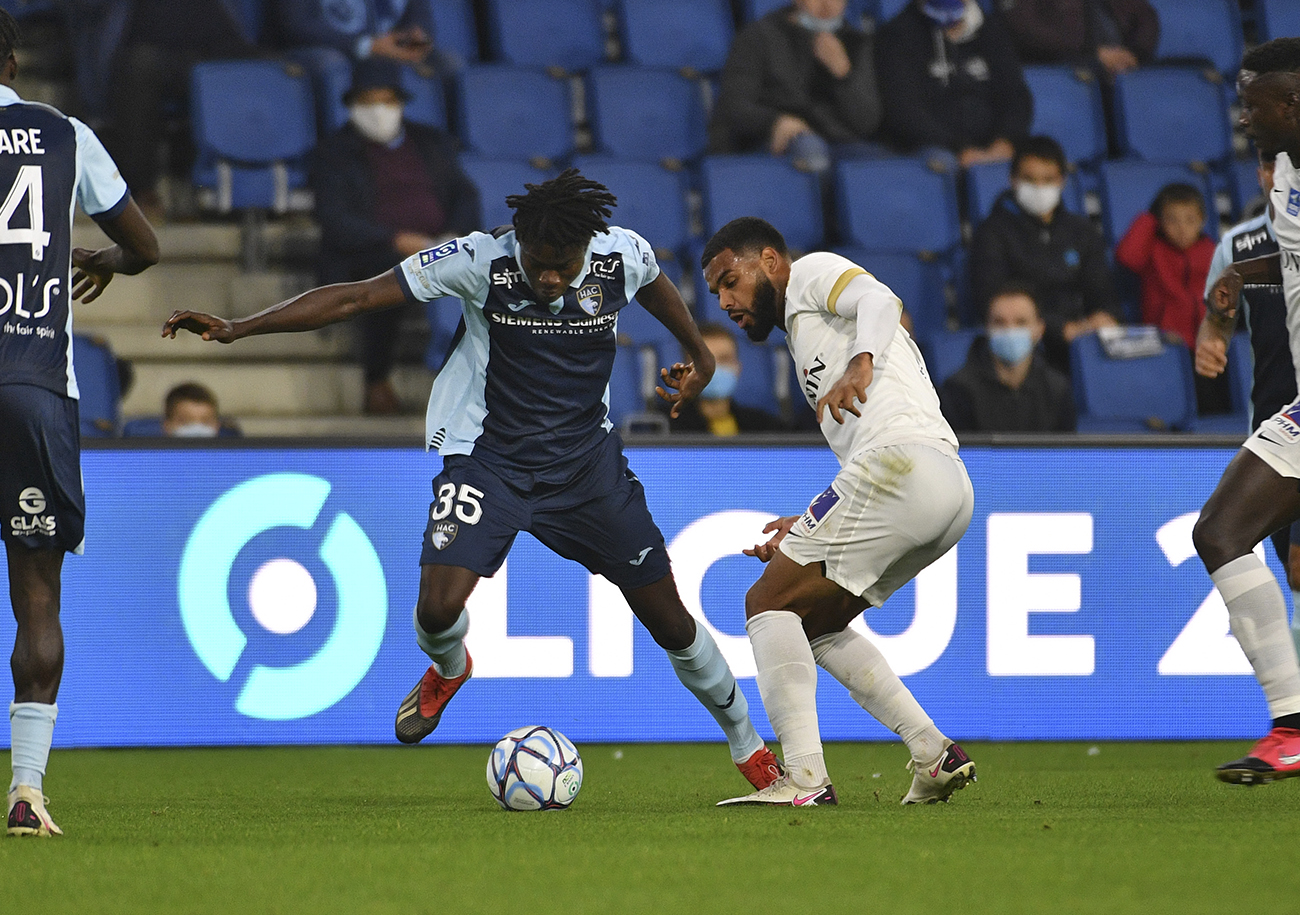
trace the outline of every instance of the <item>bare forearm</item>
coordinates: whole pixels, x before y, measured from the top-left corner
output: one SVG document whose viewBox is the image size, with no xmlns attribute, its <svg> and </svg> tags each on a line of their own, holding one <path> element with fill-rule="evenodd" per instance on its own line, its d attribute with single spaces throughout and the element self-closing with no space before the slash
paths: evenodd
<svg viewBox="0 0 1300 915">
<path fill-rule="evenodd" d="M 366 311 L 387 307 L 372 303 L 363 283 L 345 283 L 315 288 L 270 307 L 249 317 L 232 322 L 232 330 L 236 338 L 264 334 L 313 330 L 349 319 Z"/>
<path fill-rule="evenodd" d="M 1282 281 L 1281 261 L 1279 253 L 1266 256 L 1235 262 L 1233 266 L 1241 276 L 1246 285 L 1280 285 Z"/>
<path fill-rule="evenodd" d="M 637 301 L 669 330 L 683 347 L 683 351 L 694 364 L 699 372 L 707 378 L 711 377 L 715 363 L 714 357 L 705 344 L 697 326 L 686 307 L 674 285 L 661 273 L 654 282 L 643 288 L 637 295 Z"/>
</svg>

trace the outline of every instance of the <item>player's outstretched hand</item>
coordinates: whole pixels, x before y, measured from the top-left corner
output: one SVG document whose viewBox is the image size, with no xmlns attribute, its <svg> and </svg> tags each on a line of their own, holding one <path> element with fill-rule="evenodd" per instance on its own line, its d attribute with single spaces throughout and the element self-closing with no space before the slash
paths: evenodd
<svg viewBox="0 0 1300 915">
<path fill-rule="evenodd" d="M 696 397 L 702 392 L 709 380 L 696 370 L 694 363 L 674 363 L 670 369 L 660 368 L 661 384 L 655 388 L 656 394 L 669 403 L 673 405 L 669 415 L 673 418 L 677 418 L 683 403 Z"/>
<path fill-rule="evenodd" d="M 1244 279 L 1235 266 L 1229 265 L 1215 282 L 1206 298 L 1206 304 L 1209 310 L 1227 320 L 1235 319 L 1240 295 L 1244 286 Z"/>
<path fill-rule="evenodd" d="M 72 278 L 72 288 L 71 299 L 88 303 L 98 298 L 111 281 L 114 275 L 113 269 L 104 263 L 104 249 L 96 250 L 78 247 L 72 250 L 71 259 L 75 269 Z"/>
<path fill-rule="evenodd" d="M 825 409 L 829 409 L 832 417 L 838 424 L 843 424 L 845 412 L 860 417 L 861 413 L 855 403 L 865 403 L 867 396 L 867 388 L 873 379 L 873 357 L 868 353 L 863 353 L 853 357 L 844 373 L 818 401 L 816 407 L 817 422 L 822 423 Z"/>
<path fill-rule="evenodd" d="M 763 528 L 763 533 L 776 533 L 765 543 L 757 544 L 751 549 L 745 549 L 741 551 L 746 555 L 758 558 L 765 563 L 771 560 L 775 554 L 780 543 L 800 516 L 781 517 L 769 523 Z"/>
<path fill-rule="evenodd" d="M 179 330 L 186 330 L 200 336 L 205 340 L 214 340 L 224 343 L 229 343 L 236 339 L 231 323 L 224 319 L 207 314 L 188 311 L 175 311 L 167 320 L 162 329 L 162 336 L 174 339 Z"/>
<path fill-rule="evenodd" d="M 1227 342 L 1222 335 L 1216 332 L 1209 318 L 1202 321 L 1198 329 L 1194 354 L 1195 370 L 1197 374 L 1207 378 L 1217 378 L 1227 367 Z"/>
</svg>

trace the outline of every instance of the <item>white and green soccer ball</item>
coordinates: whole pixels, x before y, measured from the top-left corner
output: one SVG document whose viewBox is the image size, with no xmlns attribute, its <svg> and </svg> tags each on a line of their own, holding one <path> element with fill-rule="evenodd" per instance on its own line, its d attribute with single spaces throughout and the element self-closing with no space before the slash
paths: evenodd
<svg viewBox="0 0 1300 915">
<path fill-rule="evenodd" d="M 583 764 L 575 745 L 555 729 L 542 726 L 516 728 L 501 739 L 491 751 L 486 770 L 487 783 L 494 798 L 504 810 L 559 810 L 568 808 L 578 795 L 583 780 Z"/>
</svg>

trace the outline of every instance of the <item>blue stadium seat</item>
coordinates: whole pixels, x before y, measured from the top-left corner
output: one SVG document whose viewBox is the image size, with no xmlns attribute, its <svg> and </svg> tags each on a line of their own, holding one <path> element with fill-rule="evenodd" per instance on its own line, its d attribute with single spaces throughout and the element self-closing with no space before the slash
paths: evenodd
<svg viewBox="0 0 1300 915">
<path fill-rule="evenodd" d="M 0 0 L 0 7 L 6 10 L 18 20 L 36 16 L 55 13 L 56 9 L 54 0 Z"/>
<path fill-rule="evenodd" d="M 947 303 L 942 269 L 937 262 L 923 260 L 914 254 L 873 252 L 857 247 L 836 248 L 836 252 L 858 264 L 890 288 L 900 299 L 913 321 L 916 339 L 925 339 L 946 327 Z"/>
<path fill-rule="evenodd" d="M 1182 344 L 1166 344 L 1158 355 L 1115 360 L 1107 356 L 1096 333 L 1076 337 L 1070 347 L 1072 381 L 1079 417 L 1079 432 L 1132 432 L 1193 429 L 1196 423 L 1196 403 L 1190 351 Z"/>
<path fill-rule="evenodd" d="M 486 7 L 496 55 L 503 63 L 531 67 L 558 67 L 568 72 L 585 70 L 604 59 L 604 36 L 598 7 L 594 0 L 488 0 Z"/>
<path fill-rule="evenodd" d="M 557 172 L 553 169 L 539 169 L 527 163 L 514 160 L 495 160 L 471 155 L 461 156 L 461 166 L 479 190 L 484 232 L 502 225 L 511 225 L 514 213 L 505 203 L 506 196 L 525 193 L 525 183 L 539 183 L 556 176 Z"/>
<path fill-rule="evenodd" d="M 985 332 L 983 328 L 965 328 L 953 331 L 942 331 L 927 338 L 922 338 L 922 345 L 928 371 L 936 388 L 958 371 L 966 362 L 971 345 L 976 338 Z"/>
<path fill-rule="evenodd" d="M 1132 71 L 1118 75 L 1115 84 L 1115 115 L 1120 146 L 1126 156 L 1150 162 L 1169 163 L 1202 162 L 1210 165 L 1226 162 L 1232 154 L 1231 125 L 1221 82 L 1211 81 L 1203 70 L 1181 67 L 1157 67 Z"/>
<path fill-rule="evenodd" d="M 648 240 L 657 252 L 665 252 L 678 261 L 683 258 L 689 237 L 689 217 L 686 198 L 686 187 L 683 173 L 668 171 L 652 163 L 622 161 L 606 157 L 577 157 L 574 163 L 584 175 L 605 185 L 619 198 L 614 217 L 615 223 L 634 230 Z"/>
<path fill-rule="evenodd" d="M 425 315 L 430 328 L 430 338 L 426 348 L 424 361 L 427 368 L 435 373 L 441 370 L 459 329 L 463 314 L 461 301 L 454 297 L 449 296 L 437 298 L 425 303 Z"/>
<path fill-rule="evenodd" d="M 619 310 L 617 329 L 620 344 L 652 349 L 655 365 L 655 378 L 659 367 L 666 367 L 682 359 L 681 345 L 666 327 L 638 303 L 634 302 Z"/>
<path fill-rule="evenodd" d="M 73 334 L 73 363 L 80 396 L 79 406 L 80 428 L 82 437 L 111 437 L 117 435 L 121 427 L 120 401 L 121 397 L 119 379 L 115 357 L 105 341 L 79 334 Z"/>
<path fill-rule="evenodd" d="M 777 365 L 785 365 L 785 361 L 777 362 L 784 354 L 784 345 L 768 343 L 759 344 L 742 337 L 736 338 L 741 371 L 732 400 L 739 404 L 763 410 L 775 416 L 781 416 L 781 408 L 775 385 Z"/>
<path fill-rule="evenodd" d="M 1196 431 L 1206 433 L 1239 434 L 1244 437 L 1250 430 L 1251 393 L 1253 385 L 1253 354 L 1248 333 L 1242 332 L 1234 335 L 1229 344 L 1227 373 L 1229 382 L 1231 413 L 1198 416 Z"/>
<path fill-rule="evenodd" d="M 836 167 L 841 232 L 848 242 L 873 251 L 946 255 L 960 244 L 961 236 L 955 180 L 953 174 L 936 172 L 921 158 L 841 161 Z"/>
<path fill-rule="evenodd" d="M 477 63 L 480 58 L 472 0 L 433 0 L 431 6 L 435 32 L 433 38 L 442 60 L 454 73 L 469 64 Z"/>
<path fill-rule="evenodd" d="M 1251 202 L 1262 196 L 1257 175 L 1258 165 L 1257 161 L 1253 159 L 1247 160 L 1234 160 L 1231 167 L 1231 191 L 1234 207 L 1234 215 L 1240 219 L 1244 210 Z"/>
<path fill-rule="evenodd" d="M 732 219 L 742 216 L 756 216 L 771 222 L 784 236 L 789 247 L 807 252 L 821 246 L 823 235 L 820 190 L 815 176 L 796 170 L 787 161 L 767 155 L 753 156 L 710 156 L 701 161 L 701 169 L 706 235 L 710 235 Z"/>
<path fill-rule="evenodd" d="M 306 75 L 280 63 L 264 60 L 201 62 L 191 70 L 191 116 L 196 155 L 193 178 L 196 187 L 207 190 L 213 198 L 213 207 L 220 212 L 249 208 L 267 209 L 279 212 L 305 207 L 291 192 L 306 187 L 305 158 L 316 142 L 311 85 Z"/>
<path fill-rule="evenodd" d="M 589 109 L 598 147 L 605 152 L 623 159 L 658 162 L 669 160 L 684 162 L 696 159 L 707 143 L 707 117 L 698 81 L 684 79 L 676 71 L 647 69 L 629 66 L 608 66 L 593 69 L 588 76 L 590 91 Z"/>
<path fill-rule="evenodd" d="M 1010 186 L 1010 162 L 990 162 L 969 166 L 966 172 L 966 198 L 967 214 L 972 224 L 979 224 L 989 215 L 998 196 Z M 1077 173 L 1072 172 L 1067 175 L 1061 198 L 1067 210 L 1081 215 L 1085 214 L 1083 192 Z"/>
<path fill-rule="evenodd" d="M 1205 61 L 1221 74 L 1234 76 L 1239 68 L 1243 50 L 1243 36 L 1240 9 L 1237 0 L 1149 0 L 1159 16 L 1159 37 L 1156 52 L 1157 60 Z"/>
<path fill-rule="evenodd" d="M 163 419 L 160 415 L 159 416 L 141 417 L 129 420 L 124 423 L 122 431 L 123 437 L 133 438 L 140 437 L 150 437 L 154 438 L 166 436 L 162 425 Z"/>
<path fill-rule="evenodd" d="M 888 21 L 898 15 L 908 4 L 911 0 L 879 0 L 878 7 L 878 22 L 883 23 Z"/>
<path fill-rule="evenodd" d="M 631 416 L 645 411 L 647 406 L 643 365 L 639 348 L 632 346 L 618 346 L 609 384 L 609 418 L 616 427 L 620 425 Z"/>
<path fill-rule="evenodd" d="M 565 84 L 540 70 L 494 65 L 468 66 L 460 77 L 460 115 L 462 139 L 468 149 L 486 158 L 561 161 L 567 157 L 574 147 L 569 94 Z"/>
<path fill-rule="evenodd" d="M 721 70 L 729 51 L 733 35 L 731 8 L 727 0 L 619 0 L 624 55 L 628 61 L 647 67 L 689 70 L 698 73 L 709 73 Z"/>
<path fill-rule="evenodd" d="M 1126 161 L 1104 162 L 1100 167 L 1101 184 L 1102 224 L 1108 242 L 1112 246 L 1122 237 L 1138 214 L 1148 208 L 1161 188 L 1171 182 L 1185 182 L 1206 191 L 1206 184 L 1203 177 L 1185 166 Z M 1206 229 L 1213 235 L 1217 235 L 1217 220 L 1209 219 Z M 1207 194 L 1206 205 L 1208 213 L 1214 213 L 1213 202 Z"/>
<path fill-rule="evenodd" d="M 1089 166 L 1107 156 L 1107 133 L 1100 88 L 1093 73 L 1089 70 L 1060 66 L 1032 66 L 1024 68 L 1024 76 L 1034 100 L 1034 117 L 1031 127 L 1031 134 L 1051 136 L 1061 144 L 1069 161 L 1082 166 Z"/>
<path fill-rule="evenodd" d="M 256 42 L 261 38 L 266 22 L 266 0 L 236 0 L 235 6 L 240 20 L 240 24 L 251 39 Z"/>
<path fill-rule="evenodd" d="M 1265 41 L 1280 37 L 1300 35 L 1300 5 L 1293 0 L 1254 0 L 1260 40 Z"/>
</svg>

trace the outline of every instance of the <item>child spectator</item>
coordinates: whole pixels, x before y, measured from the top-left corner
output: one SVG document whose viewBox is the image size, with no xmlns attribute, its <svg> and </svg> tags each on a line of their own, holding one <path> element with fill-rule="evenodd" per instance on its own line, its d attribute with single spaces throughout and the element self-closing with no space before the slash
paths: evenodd
<svg viewBox="0 0 1300 915">
<path fill-rule="evenodd" d="M 1186 183 L 1173 183 L 1161 188 L 1148 211 L 1137 217 L 1116 248 L 1116 261 L 1139 277 L 1141 288 L 1141 313 L 1143 322 L 1182 339 L 1189 349 L 1194 350 L 1197 330 L 1205 312 L 1203 293 L 1216 243 L 1204 232 L 1207 215 L 1204 197 L 1198 189 Z M 1226 376 L 1208 380 L 1197 375 L 1198 410 L 1202 413 L 1228 411 Z"/>
</svg>

